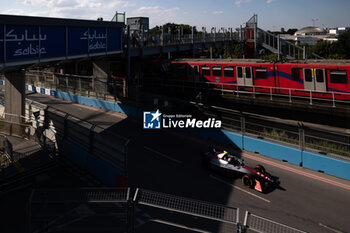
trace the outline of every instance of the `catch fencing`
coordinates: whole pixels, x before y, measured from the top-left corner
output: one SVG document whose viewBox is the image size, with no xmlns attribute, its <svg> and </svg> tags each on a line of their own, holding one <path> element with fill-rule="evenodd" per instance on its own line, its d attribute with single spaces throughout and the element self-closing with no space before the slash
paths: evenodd
<svg viewBox="0 0 350 233">
<path fill-rule="evenodd" d="M 76 75 L 48 72 L 37 70 L 27 70 L 26 73 L 26 84 L 31 85 L 36 87 L 47 88 L 52 90 L 70 93 L 86 97 L 107 100 L 115 100 L 121 98 L 126 97 L 126 82 L 125 78 L 113 77 L 109 79 L 100 79 L 94 76 L 90 76 Z"/>
<path fill-rule="evenodd" d="M 291 121 L 255 114 L 245 113 L 221 107 L 211 106 L 211 109 L 205 109 L 204 105 L 201 110 L 202 117 L 206 119 L 209 117 L 222 120 L 222 125 L 226 130 L 237 132 L 245 136 L 250 136 L 274 142 L 291 147 L 297 148 L 303 151 L 307 151 L 338 159 L 350 161 L 350 134 L 343 132 L 334 130 L 328 127 L 317 127 L 314 125 L 309 125 L 302 122 Z M 166 90 L 166 95 L 175 97 L 187 98 L 187 102 L 193 103 L 197 106 L 201 107 L 200 103 L 213 99 L 218 96 L 223 99 L 228 98 L 235 98 L 242 95 L 251 95 L 255 98 L 264 97 L 269 97 L 266 101 L 272 100 L 272 95 L 281 96 L 281 94 L 276 94 L 276 89 L 270 92 L 270 88 L 265 92 L 256 93 L 248 91 L 237 86 L 238 89 L 226 90 L 217 87 L 212 83 L 196 83 L 183 81 L 165 80 L 152 80 L 142 84 L 145 89 L 149 88 L 158 93 Z M 316 100 L 321 101 L 327 106 L 327 102 L 329 103 L 328 107 L 335 107 L 339 103 L 345 103 L 345 100 L 333 99 L 323 99 L 315 98 L 312 94 L 308 97 L 304 96 L 293 96 L 293 99 L 307 99 L 311 101 L 310 104 L 317 104 Z M 287 96 L 286 101 L 291 103 L 292 97 Z M 201 94 L 194 98 L 193 92 Z M 213 94 L 216 90 L 217 94 Z"/>
<path fill-rule="evenodd" d="M 80 147 L 82 149 L 100 158 L 117 169 L 122 174 L 127 174 L 127 160 L 129 139 L 121 136 L 107 129 L 101 127 L 88 121 L 79 118 L 55 108 L 33 101 L 29 101 L 26 107 L 26 113 L 29 114 L 28 117 L 39 125 L 45 128 L 45 133 L 49 136 L 49 135 L 59 144 L 64 138 Z M 35 119 L 30 113 L 39 112 L 40 113 L 39 118 Z"/>
<path fill-rule="evenodd" d="M 77 189 L 33 189 L 27 205 L 27 226 L 28 232 L 79 232 L 83 231 L 96 232 L 150 232 L 160 232 L 155 230 L 159 224 L 162 232 L 169 230 L 184 231 L 232 233 L 256 232 L 277 233 L 283 232 L 290 233 L 304 233 L 306 232 L 253 214 L 247 211 L 243 224 L 240 223 L 239 208 L 236 208 L 208 202 L 137 188 L 133 196 L 130 188 L 81 188 Z"/>
<path fill-rule="evenodd" d="M 306 232 L 277 222 L 251 213 L 247 211 L 246 212 L 243 225 L 246 233 L 267 233 L 271 232 L 296 233 L 306 233 Z"/>
</svg>

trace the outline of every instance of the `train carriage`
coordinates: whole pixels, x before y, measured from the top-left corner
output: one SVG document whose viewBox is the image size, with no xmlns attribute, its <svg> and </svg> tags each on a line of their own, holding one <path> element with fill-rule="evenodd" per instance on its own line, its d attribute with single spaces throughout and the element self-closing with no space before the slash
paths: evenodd
<svg viewBox="0 0 350 233">
<path fill-rule="evenodd" d="M 350 65 L 350 61 L 331 60 L 311 60 L 303 62 L 299 61 L 282 63 L 278 63 L 275 65 L 277 85 L 280 89 L 280 92 L 284 94 L 289 94 L 303 96 L 310 96 L 310 93 L 313 97 L 322 98 L 330 98 L 350 100 L 350 84 L 349 79 Z"/>
<path fill-rule="evenodd" d="M 210 83 L 220 88 L 231 89 L 237 89 L 250 91 L 256 87 L 260 89 L 260 91 L 270 91 L 270 88 L 265 87 L 275 87 L 274 63 L 263 62 L 262 60 L 211 60 L 197 59 L 187 60 L 179 59 L 171 62 L 170 67 L 178 67 L 181 63 L 182 69 L 187 66 L 187 76 L 186 80 L 189 81 Z M 182 80 L 186 79 L 181 76 Z"/>
<path fill-rule="evenodd" d="M 294 96 L 302 96 L 316 98 L 321 98 L 350 100 L 350 82 L 349 78 L 350 66 L 350 61 L 341 60 L 311 60 L 305 61 L 271 62 L 254 59 L 234 59 L 228 60 L 222 59 L 218 60 L 200 59 L 179 59 L 171 62 L 170 67 L 181 67 L 182 72 L 177 72 L 177 75 L 171 77 L 180 80 L 176 77 L 181 74 L 181 79 L 193 82 L 211 84 L 224 89 L 235 89 L 247 91 L 264 92 L 276 93 Z"/>
</svg>

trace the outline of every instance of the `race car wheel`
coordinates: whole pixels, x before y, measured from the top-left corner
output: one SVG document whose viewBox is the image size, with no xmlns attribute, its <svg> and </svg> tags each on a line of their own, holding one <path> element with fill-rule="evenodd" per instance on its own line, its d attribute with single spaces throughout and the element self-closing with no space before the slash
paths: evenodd
<svg viewBox="0 0 350 233">
<path fill-rule="evenodd" d="M 261 165 L 256 165 L 255 168 L 256 171 L 259 172 L 264 175 L 266 174 L 266 172 L 265 168 Z"/>
<path fill-rule="evenodd" d="M 244 185 L 249 188 L 254 188 L 255 186 L 255 180 L 248 175 L 245 175 L 242 179 Z"/>
</svg>

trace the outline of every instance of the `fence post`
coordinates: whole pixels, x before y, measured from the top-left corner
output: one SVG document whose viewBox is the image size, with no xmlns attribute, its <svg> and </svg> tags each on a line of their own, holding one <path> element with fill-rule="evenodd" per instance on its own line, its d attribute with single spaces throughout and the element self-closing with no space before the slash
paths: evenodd
<svg viewBox="0 0 350 233">
<path fill-rule="evenodd" d="M 291 89 L 289 89 L 289 102 L 292 102 L 291 95 Z"/>
<path fill-rule="evenodd" d="M 242 149 L 244 149 L 244 143 L 245 129 L 245 117 L 241 112 L 241 118 L 240 116 L 241 120 L 241 125 L 242 139 Z"/>
<path fill-rule="evenodd" d="M 270 98 L 271 102 L 273 99 L 272 92 L 272 88 L 270 86 Z"/>
<path fill-rule="evenodd" d="M 312 90 L 310 90 L 310 105 L 312 105 Z"/>
<path fill-rule="evenodd" d="M 301 151 L 301 160 L 299 165 L 302 167 L 303 165 L 303 152 L 305 149 L 305 133 L 303 125 L 298 123 L 299 127 L 299 147 Z"/>
<path fill-rule="evenodd" d="M 335 96 L 333 91 L 332 93 L 332 97 L 333 103 L 333 107 L 336 107 L 335 102 Z"/>
<path fill-rule="evenodd" d="M 302 124 L 299 124 L 299 146 L 300 150 L 304 151 L 305 149 L 305 134 L 304 129 Z"/>
</svg>

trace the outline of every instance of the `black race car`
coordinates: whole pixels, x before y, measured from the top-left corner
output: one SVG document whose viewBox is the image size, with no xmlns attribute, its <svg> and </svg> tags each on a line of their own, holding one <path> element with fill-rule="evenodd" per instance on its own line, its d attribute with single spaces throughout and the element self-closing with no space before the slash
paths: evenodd
<svg viewBox="0 0 350 233">
<path fill-rule="evenodd" d="M 218 151 L 212 147 L 208 152 L 204 153 L 202 159 L 203 165 L 211 170 L 218 171 L 227 174 L 231 174 L 235 175 L 242 176 L 243 183 L 246 187 L 254 189 L 261 192 L 264 192 L 273 186 L 279 183 L 277 178 L 268 173 L 262 165 L 256 165 L 255 168 L 250 167 L 249 165 L 242 160 L 226 151 Z"/>
</svg>

